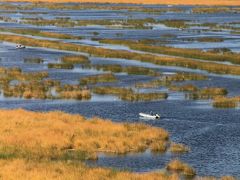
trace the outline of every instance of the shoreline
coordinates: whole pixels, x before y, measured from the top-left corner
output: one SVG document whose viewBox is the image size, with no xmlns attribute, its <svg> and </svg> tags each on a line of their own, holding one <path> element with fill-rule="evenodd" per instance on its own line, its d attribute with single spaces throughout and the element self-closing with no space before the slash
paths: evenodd
<svg viewBox="0 0 240 180">
<path fill-rule="evenodd" d="M 161 0 L 137 0 L 133 3 L 132 1 L 128 0 L 104 0 L 8 0 L 4 1 L 0 0 L 0 2 L 37 2 L 56 3 L 65 3 L 69 2 L 74 3 L 111 3 L 115 4 L 119 3 L 124 4 L 134 4 L 157 5 L 194 5 L 213 6 L 240 6 L 240 1 L 236 0 L 230 0 L 232 1 L 226 0 L 214 0 L 210 1 L 206 0 L 201 0 L 197 2 L 193 0 L 183 0 L 185 1 L 179 0 L 167 0 L 169 1 Z"/>
</svg>

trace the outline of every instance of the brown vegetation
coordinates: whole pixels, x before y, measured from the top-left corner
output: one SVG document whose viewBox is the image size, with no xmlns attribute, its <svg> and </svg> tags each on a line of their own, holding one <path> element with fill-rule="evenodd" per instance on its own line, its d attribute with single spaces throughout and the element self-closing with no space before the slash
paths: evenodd
<svg viewBox="0 0 240 180">
<path fill-rule="evenodd" d="M 133 2 L 129 0 L 119 0 L 115 1 L 111 0 L 6 0 L 9 1 L 16 1 L 35 2 L 59 2 L 57 3 L 64 2 L 90 2 L 101 3 L 105 2 L 112 3 L 127 3 L 146 4 L 163 4 L 167 5 L 171 4 L 176 5 L 214 5 L 230 5 L 232 6 L 237 5 L 235 6 L 240 5 L 240 2 L 237 0 L 231 0 L 233 1 L 225 0 L 210 0 L 212 1 L 206 0 L 201 0 L 197 1 L 191 0 L 183 0 L 185 1 L 179 0 L 167 0 L 169 1 L 161 0 L 137 0 Z"/>
</svg>

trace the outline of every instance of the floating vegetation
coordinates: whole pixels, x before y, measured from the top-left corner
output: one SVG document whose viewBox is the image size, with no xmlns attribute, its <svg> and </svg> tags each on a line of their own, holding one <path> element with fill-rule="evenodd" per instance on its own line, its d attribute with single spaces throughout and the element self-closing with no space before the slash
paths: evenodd
<svg viewBox="0 0 240 180">
<path fill-rule="evenodd" d="M 225 40 L 223 38 L 213 37 L 200 37 L 202 38 L 197 38 L 197 41 L 200 42 L 222 42 Z"/>
<path fill-rule="evenodd" d="M 191 81 L 195 80 L 193 81 L 207 80 L 207 76 L 199 74 L 197 74 L 180 72 L 173 75 L 161 75 L 160 78 L 153 80 L 149 82 L 139 82 L 135 84 L 135 87 L 138 88 L 155 88 L 161 86 L 165 86 L 170 87 L 170 90 L 177 91 L 185 91 L 180 89 L 185 87 L 181 87 L 173 85 L 171 87 L 172 82 L 176 82 Z"/>
<path fill-rule="evenodd" d="M 182 144 L 173 143 L 173 141 L 170 145 L 169 151 L 173 153 L 185 153 L 189 151 L 189 149 L 186 145 Z"/>
<path fill-rule="evenodd" d="M 129 88 L 113 87 L 95 87 L 93 90 L 94 93 L 102 95 L 114 95 L 118 96 L 121 100 L 128 101 L 155 101 L 165 99 L 167 99 L 168 95 L 169 94 L 161 92 L 149 93 L 137 93 L 133 91 L 133 90 Z"/>
<path fill-rule="evenodd" d="M 79 26 L 98 25 L 116 27 L 128 28 L 139 29 L 151 29 L 151 26 L 148 24 L 153 24 L 158 22 L 152 18 L 141 19 L 137 19 L 111 20 L 105 20 L 107 19 L 99 20 L 73 20 L 69 18 L 60 18 L 52 19 L 34 18 L 24 18 L 20 21 L 25 24 L 30 24 L 40 26 L 48 26 L 50 25 L 60 27 L 72 27 Z M 99 34 L 98 32 L 93 32 L 93 33 L 95 36 Z"/>
<path fill-rule="evenodd" d="M 90 76 L 84 77 L 80 79 L 80 85 L 96 84 L 99 83 L 116 82 L 117 80 L 117 79 L 114 74 L 110 73 L 108 74 L 102 74 Z"/>
<path fill-rule="evenodd" d="M 240 101 L 240 97 L 231 97 L 233 98 L 225 97 L 218 97 L 214 98 L 214 99 L 212 103 L 213 107 L 218 108 L 235 108 L 239 106 Z"/>
<path fill-rule="evenodd" d="M 224 88 L 211 87 L 209 88 L 205 88 L 201 89 L 196 92 L 188 94 L 187 93 L 187 98 L 190 99 L 212 99 L 220 96 L 224 96 L 228 94 L 228 91 Z"/>
<path fill-rule="evenodd" d="M 196 175 L 196 171 L 191 167 L 187 164 L 180 161 L 181 160 L 174 159 L 176 160 L 173 160 L 168 164 L 166 168 L 168 169 L 166 170 L 174 171 L 174 172 L 182 174 L 186 176 L 194 176 Z"/>
<path fill-rule="evenodd" d="M 65 63 L 49 63 L 48 66 L 48 68 L 53 69 L 73 69 L 74 67 L 74 65 L 73 64 Z"/>
<path fill-rule="evenodd" d="M 102 65 L 98 64 L 96 65 L 92 65 L 91 68 L 96 68 L 94 69 L 105 71 L 109 71 L 115 73 L 126 73 L 130 75 L 139 75 L 154 76 L 158 76 L 161 74 L 155 70 L 156 69 L 142 67 L 132 66 L 123 66 L 115 64 L 107 65 Z"/>
<path fill-rule="evenodd" d="M 51 38 L 64 39 L 83 39 L 80 37 L 74 36 L 66 34 L 57 33 L 53 32 L 42 31 L 35 29 L 25 29 L 9 28 L 0 28 L 0 31 L 5 32 L 9 32 L 18 34 L 27 35 L 38 36 Z"/>
<path fill-rule="evenodd" d="M 187 20 L 163 20 L 158 23 L 160 23 L 165 25 L 166 26 L 176 28 L 186 28 L 189 26 L 186 24 Z"/>
<path fill-rule="evenodd" d="M 10 42 L 18 43 L 31 46 L 44 47 L 63 50 L 82 52 L 101 57 L 110 58 L 122 58 L 130 60 L 138 60 L 144 62 L 148 62 L 160 65 L 173 66 L 178 66 L 188 68 L 205 70 L 209 72 L 220 74 L 227 74 L 240 75 L 240 66 L 222 64 L 211 62 L 205 62 L 189 59 L 174 57 L 162 57 L 150 54 L 143 54 L 121 50 L 115 50 L 96 47 L 85 46 L 62 42 L 58 41 L 42 40 L 37 40 L 33 38 L 11 35 L 0 35 L 0 40 Z M 217 56 L 221 60 L 224 56 L 224 62 L 228 56 L 218 54 Z M 239 57 L 234 54 L 233 57 L 234 60 L 236 56 L 236 62 Z M 153 45 L 150 49 L 154 49 Z M 148 51 L 147 47 L 145 50 Z M 229 62 L 231 59 L 229 57 Z"/>
<path fill-rule="evenodd" d="M 34 58 L 28 57 L 30 58 L 24 58 L 24 63 L 33 64 L 40 64 L 44 62 L 45 61 L 41 58 Z"/>
<path fill-rule="evenodd" d="M 173 85 L 169 87 L 169 90 L 173 91 L 188 92 L 194 92 L 198 91 L 198 87 L 195 86 L 191 84 L 184 84 L 186 85 L 176 86 L 178 85 Z"/>
<path fill-rule="evenodd" d="M 164 46 L 152 46 L 138 42 L 138 43 L 134 42 L 130 40 L 116 40 L 107 39 L 103 40 L 100 40 L 101 43 L 114 44 L 118 44 L 125 45 L 134 50 L 139 50 L 141 51 L 154 53 L 163 54 L 175 56 L 198 59 L 212 61 L 228 61 L 233 63 L 238 64 L 240 63 L 240 57 L 238 53 L 234 53 L 226 51 L 221 53 L 221 54 L 215 52 L 209 51 L 204 52 L 204 51 L 197 49 L 193 49 L 179 48 Z"/>
<path fill-rule="evenodd" d="M 59 95 L 60 98 L 63 99 L 68 99 L 83 100 L 87 100 L 91 99 L 91 93 L 90 91 L 86 89 L 87 90 L 81 90 L 65 91 L 61 91 Z"/>
<path fill-rule="evenodd" d="M 67 55 L 69 56 L 65 56 L 61 58 L 61 60 L 63 63 L 72 64 L 86 64 L 90 63 L 90 62 L 87 56 L 81 55 Z"/>
</svg>

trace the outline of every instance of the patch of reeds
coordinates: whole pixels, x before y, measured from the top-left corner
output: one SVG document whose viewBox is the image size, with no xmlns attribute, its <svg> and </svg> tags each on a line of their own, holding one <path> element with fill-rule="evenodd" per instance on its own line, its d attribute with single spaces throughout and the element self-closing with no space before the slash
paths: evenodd
<svg viewBox="0 0 240 180">
<path fill-rule="evenodd" d="M 65 63 L 49 63 L 48 66 L 49 69 L 73 69 L 74 67 L 74 65 L 73 64 Z"/>
<path fill-rule="evenodd" d="M 186 176 L 194 176 L 196 175 L 196 171 L 190 166 L 188 164 L 184 163 L 177 159 L 176 159 L 174 160 L 173 160 L 168 164 L 166 168 L 167 168 L 167 170 L 182 174 Z"/>
<path fill-rule="evenodd" d="M 40 64 L 44 62 L 45 61 L 41 58 L 34 58 L 30 57 L 28 58 L 24 58 L 24 63 L 33 64 Z"/>
<path fill-rule="evenodd" d="M 116 82 L 117 80 L 117 79 L 115 75 L 111 73 L 107 73 L 109 74 L 102 74 L 90 76 L 84 77 L 80 79 L 80 85 L 96 84 L 99 83 Z"/>
<path fill-rule="evenodd" d="M 220 74 L 227 74 L 240 75 L 240 67 L 232 65 L 220 64 L 212 62 L 205 62 L 188 59 L 183 58 L 171 57 L 162 57 L 150 54 L 145 54 L 130 52 L 123 50 L 117 50 L 107 49 L 96 47 L 85 46 L 57 41 L 43 40 L 37 40 L 33 38 L 11 35 L 0 35 L 0 40 L 4 41 L 17 43 L 32 46 L 51 48 L 56 49 L 72 51 L 83 52 L 97 56 L 101 57 L 110 58 L 122 58 L 130 60 L 138 60 L 144 62 L 148 62 L 160 65 L 173 66 L 178 66 L 187 68 L 205 70 L 209 72 Z M 224 57 L 224 62 L 227 58 L 230 61 L 235 59 L 235 55 L 231 58 L 227 56 L 223 55 L 223 56 L 216 56 L 220 59 Z M 151 47 L 152 50 L 156 47 Z M 148 51 L 147 47 L 145 50 Z M 236 58 L 236 63 L 238 61 Z M 171 48 L 166 48 L 169 49 Z"/>
<path fill-rule="evenodd" d="M 214 98 L 214 99 L 212 103 L 213 107 L 218 108 L 235 108 L 239 106 L 240 98 L 238 97 L 231 97 L 233 98 L 225 97 L 218 97 Z"/>
<path fill-rule="evenodd" d="M 133 91 L 133 90 L 129 88 L 113 87 L 95 87 L 93 90 L 94 93 L 104 95 L 114 95 L 118 96 L 121 100 L 128 101 L 151 101 L 158 100 L 167 99 L 168 95 L 169 94 L 161 92 L 149 93 L 137 93 Z"/>
<path fill-rule="evenodd" d="M 90 63 L 90 62 L 87 56 L 81 55 L 68 55 L 70 56 L 65 56 L 61 58 L 61 60 L 63 63 L 72 64 L 86 64 Z"/>
</svg>

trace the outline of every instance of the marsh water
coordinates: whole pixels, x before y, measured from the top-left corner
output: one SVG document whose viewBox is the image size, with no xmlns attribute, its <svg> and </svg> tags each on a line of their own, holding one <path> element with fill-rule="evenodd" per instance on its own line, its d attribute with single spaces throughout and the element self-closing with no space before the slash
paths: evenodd
<svg viewBox="0 0 240 180">
<path fill-rule="evenodd" d="M 2 94 L 0 97 L 0 108 L 22 108 L 37 111 L 46 111 L 59 110 L 71 113 L 80 114 L 89 118 L 96 116 L 103 118 L 107 118 L 117 122 L 139 122 L 167 129 L 170 133 L 173 141 L 186 144 L 191 148 L 191 152 L 181 155 L 174 155 L 170 153 L 160 154 L 153 154 L 148 151 L 136 154 L 129 154 L 122 156 L 107 155 L 101 154 L 98 161 L 89 161 L 88 164 L 92 166 L 98 166 L 111 167 L 139 172 L 147 172 L 162 169 L 167 162 L 175 156 L 192 165 L 197 171 L 199 175 L 209 176 L 207 175 L 219 176 L 228 174 L 240 177 L 240 109 L 216 109 L 211 106 L 211 102 L 207 100 L 195 101 L 185 99 L 183 93 L 172 92 L 165 88 L 158 88 L 156 89 L 141 89 L 141 91 L 159 91 L 168 92 L 169 96 L 167 100 L 148 102 L 124 102 L 113 96 L 102 96 L 93 94 L 93 98 L 89 101 L 63 100 L 28 100 L 12 98 L 5 98 Z M 42 30 L 70 34 L 84 37 L 84 40 L 67 40 L 70 42 L 95 46 L 106 46 L 91 40 L 93 36 L 93 32 L 99 32 L 98 38 L 137 39 L 163 39 L 162 34 L 173 34 L 177 36 L 169 40 L 168 45 L 185 48 L 194 48 L 207 49 L 223 47 L 228 48 L 235 52 L 240 52 L 240 35 L 232 35 L 228 30 L 216 31 L 201 31 L 201 28 L 197 27 L 198 31 L 193 28 L 187 31 L 163 26 L 157 26 L 152 29 L 141 30 L 114 28 L 100 26 L 96 26 L 65 28 L 47 26 L 43 27 L 16 23 L 12 23 L 0 22 L 0 27 L 29 28 L 34 28 Z M 0 65 L 6 67 L 20 67 L 25 72 L 48 71 L 51 78 L 67 83 L 74 84 L 78 83 L 80 78 L 86 76 L 100 73 L 99 71 L 91 69 L 82 69 L 80 65 L 71 70 L 59 70 L 47 68 L 47 63 L 52 62 L 58 62 L 61 56 L 75 53 L 73 52 L 60 51 L 41 48 L 33 48 L 29 47 L 23 50 L 19 50 L 15 49 L 15 44 L 0 42 Z M 20 10 L 18 14 L 7 13 L 7 11 L 0 11 L 0 16 L 7 16 L 17 20 L 23 17 L 33 17 L 33 16 L 46 18 L 65 17 L 69 17 L 73 19 L 113 19 L 136 18 L 143 18 L 150 17 L 158 19 L 180 19 L 189 20 L 200 23 L 204 23 L 208 22 L 215 23 L 235 22 L 240 20 L 240 15 L 233 13 L 201 14 L 189 14 L 190 6 L 179 6 L 186 10 L 180 13 L 172 12 L 157 14 L 151 14 L 135 12 L 104 10 L 55 10 L 41 9 L 27 10 L 30 11 L 39 12 L 39 14 L 21 14 Z M 229 92 L 229 96 L 236 96 L 240 95 L 240 76 L 220 75 L 210 74 L 204 71 L 154 65 L 149 63 L 144 63 L 129 60 L 92 57 L 90 59 L 93 64 L 120 64 L 124 66 L 130 66 L 130 65 L 154 68 L 163 73 L 173 73 L 181 71 L 202 73 L 210 77 L 208 80 L 192 82 L 200 87 L 222 87 L 227 88 Z M 120 81 L 113 85 L 124 87 L 132 87 L 136 82 L 151 80 L 152 77 L 131 75 L 121 73 L 116 75 Z M 185 38 L 208 36 L 224 38 L 224 42 L 214 43 L 185 42 L 181 39 Z M 143 120 L 139 118 L 138 112 L 156 112 L 162 115 L 160 120 Z M 25 64 L 23 59 L 28 57 L 42 57 L 46 62 L 42 64 Z M 121 47 L 108 45 L 108 48 L 114 48 L 118 49 Z M 121 38 L 115 35 L 121 32 Z M 165 6 L 158 6 L 164 9 Z"/>
</svg>

